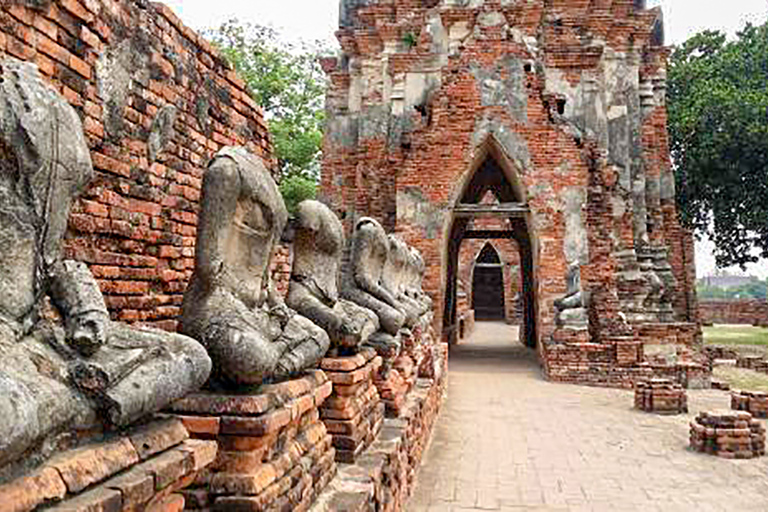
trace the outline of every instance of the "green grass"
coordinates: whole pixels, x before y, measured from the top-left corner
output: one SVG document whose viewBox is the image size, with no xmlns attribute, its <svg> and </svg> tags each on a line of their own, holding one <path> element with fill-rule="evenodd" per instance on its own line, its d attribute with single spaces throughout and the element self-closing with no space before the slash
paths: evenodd
<svg viewBox="0 0 768 512">
<path fill-rule="evenodd" d="M 749 326 L 721 326 L 703 327 L 704 343 L 711 345 L 739 345 L 768 346 L 768 328 L 764 328 Z"/>
<path fill-rule="evenodd" d="M 751 391 L 768 392 L 768 375 L 748 369 L 725 366 L 718 366 L 713 369 L 713 378 L 719 380 L 724 381 L 729 383 L 731 389 Z"/>
</svg>

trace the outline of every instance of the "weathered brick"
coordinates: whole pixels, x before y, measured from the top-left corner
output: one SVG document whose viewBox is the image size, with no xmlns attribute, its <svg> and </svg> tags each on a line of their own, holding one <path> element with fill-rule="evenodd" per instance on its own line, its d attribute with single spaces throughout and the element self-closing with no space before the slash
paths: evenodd
<svg viewBox="0 0 768 512">
<path fill-rule="evenodd" d="M 70 493 L 77 493 L 91 485 L 107 478 L 126 468 L 136 464 L 139 460 L 139 456 L 130 442 L 126 439 L 121 438 L 102 443 L 88 446 L 59 455 L 46 464 L 58 470 Z"/>
<path fill-rule="evenodd" d="M 0 503 L 7 512 L 25 512 L 34 509 L 38 506 L 46 503 L 55 502 L 63 499 L 67 492 L 65 484 L 57 470 L 50 467 L 45 467 L 30 474 L 0 486 Z"/>
</svg>

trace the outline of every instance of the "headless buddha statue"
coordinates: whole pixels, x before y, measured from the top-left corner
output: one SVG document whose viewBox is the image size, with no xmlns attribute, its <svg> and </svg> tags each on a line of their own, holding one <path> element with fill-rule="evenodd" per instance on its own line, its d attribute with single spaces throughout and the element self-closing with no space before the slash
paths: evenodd
<svg viewBox="0 0 768 512">
<path fill-rule="evenodd" d="M 318 201 L 306 200 L 298 206 L 293 244 L 293 263 L 290 286 L 286 301 L 287 305 L 313 321 L 329 334 L 332 348 L 341 354 L 352 353 L 368 340 L 369 336 L 379 329 L 379 320 L 375 313 L 352 302 L 339 298 L 338 285 L 339 267 L 344 246 L 343 227 L 336 215 L 326 206 Z"/>
<path fill-rule="evenodd" d="M 214 378 L 221 383 L 230 385 L 251 384 L 288 379 L 315 365 L 329 348 L 329 335 L 311 321 L 288 308 L 273 288 L 270 276 L 270 267 L 274 251 L 287 221 L 287 210 L 275 182 L 260 159 L 241 147 L 228 147 L 221 150 L 212 161 L 204 176 L 197 236 L 195 272 L 184 296 L 180 331 L 202 341 L 214 363 Z"/>
<path fill-rule="evenodd" d="M 59 94 L 43 82 L 35 66 L 8 58 L 0 63 L 0 352 L 2 356 L 0 375 L 0 469 L 33 464 L 55 451 L 69 447 L 72 432 L 125 426 L 200 387 L 208 377 L 212 364 L 202 346 L 186 336 L 150 329 L 136 329 L 111 321 L 98 285 L 85 264 L 61 259 L 61 249 L 71 204 L 94 174 L 79 116 Z"/>
<path fill-rule="evenodd" d="M 405 323 L 406 315 L 397 299 L 383 286 L 382 277 L 388 254 L 388 238 L 383 228 L 374 218 L 362 217 L 355 225 L 341 273 L 341 296 L 346 299 L 374 312 L 379 318 L 381 330 L 369 338 L 369 343 L 377 347 L 380 353 L 388 357 L 398 353 L 400 348 L 399 334 Z"/>
</svg>

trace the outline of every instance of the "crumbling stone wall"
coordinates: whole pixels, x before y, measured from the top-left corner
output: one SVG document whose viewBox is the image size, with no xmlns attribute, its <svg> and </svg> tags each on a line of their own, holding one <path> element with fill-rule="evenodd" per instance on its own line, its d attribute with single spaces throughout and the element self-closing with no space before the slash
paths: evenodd
<svg viewBox="0 0 768 512">
<path fill-rule="evenodd" d="M 0 53 L 36 63 L 45 77 L 68 99 L 82 117 L 97 177 L 72 211 L 67 247 L 68 256 L 87 263 L 98 280 L 114 320 L 145 323 L 174 330 L 183 294 L 192 271 L 198 206 L 202 174 L 211 156 L 224 145 L 243 145 L 270 162 L 270 143 L 262 111 L 250 97 L 245 85 L 210 44 L 184 24 L 165 5 L 136 0 L 7 1 L 0 4 Z"/>
<path fill-rule="evenodd" d="M 424 285 L 436 301 L 436 327 L 451 332 L 456 292 L 452 281 L 460 271 L 456 247 L 469 225 L 453 212 L 458 203 L 482 201 L 478 183 L 491 184 L 500 202 L 518 202 L 528 211 L 515 224 L 533 288 L 525 328 L 533 333 L 547 373 L 551 379 L 626 386 L 651 371 L 643 350 L 648 334 L 670 331 L 664 357 L 672 364 L 698 361 L 701 340 L 697 330 L 691 237 L 678 225 L 666 130 L 665 85 L 667 50 L 664 46 L 661 11 L 632 0 L 562 1 L 441 0 L 432 2 L 343 0 L 338 35 L 342 55 L 322 62 L 332 82 L 327 97 L 328 122 L 325 139 L 322 190 L 325 199 L 348 223 L 363 215 L 374 215 L 423 252 L 428 267 Z M 585 328 L 557 324 L 554 301 L 565 294 L 567 269 L 575 265 L 579 270 L 582 291 L 588 298 L 589 323 Z"/>
<path fill-rule="evenodd" d="M 699 311 L 701 316 L 701 320 L 705 325 L 718 324 L 743 324 L 768 327 L 768 301 L 757 299 L 717 300 L 708 299 L 699 301 Z"/>
</svg>

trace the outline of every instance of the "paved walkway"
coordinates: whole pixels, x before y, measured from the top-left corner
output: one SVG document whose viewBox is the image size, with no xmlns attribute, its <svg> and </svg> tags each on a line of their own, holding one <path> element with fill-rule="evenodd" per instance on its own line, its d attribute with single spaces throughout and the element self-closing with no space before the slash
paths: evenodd
<svg viewBox="0 0 768 512">
<path fill-rule="evenodd" d="M 483 510 L 522 511 L 536 510 L 557 511 L 768 511 L 768 457 L 745 461 L 725 460 L 688 451 L 688 424 L 694 414 L 664 417 L 634 411 L 632 392 L 548 383 L 541 378 L 535 354 L 518 344 L 515 328 L 500 324 L 479 323 L 471 340 L 451 350 L 449 393 L 419 475 L 419 481 L 408 508 L 411 512 Z M 689 391 L 689 406 L 692 413 L 707 409 L 729 408 L 729 399 L 726 391 Z"/>
</svg>

